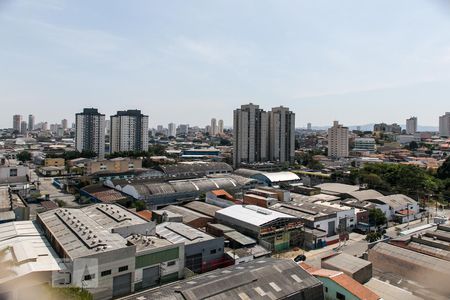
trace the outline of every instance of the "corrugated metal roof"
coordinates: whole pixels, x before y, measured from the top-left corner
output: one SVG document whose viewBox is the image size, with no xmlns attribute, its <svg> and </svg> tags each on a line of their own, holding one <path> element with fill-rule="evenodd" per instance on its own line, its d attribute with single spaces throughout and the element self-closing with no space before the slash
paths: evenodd
<svg viewBox="0 0 450 300">
<path fill-rule="evenodd" d="M 316 300 L 323 299 L 323 290 L 322 283 L 290 260 L 277 260 L 269 258 L 255 260 L 251 262 L 213 271 L 159 288 L 139 293 L 125 297 L 125 299 L 182 299 L 186 300 L 209 299 L 219 300 L 230 299 L 269 299 L 273 300 L 290 298 L 294 299 L 297 296 L 310 300 Z"/>
</svg>

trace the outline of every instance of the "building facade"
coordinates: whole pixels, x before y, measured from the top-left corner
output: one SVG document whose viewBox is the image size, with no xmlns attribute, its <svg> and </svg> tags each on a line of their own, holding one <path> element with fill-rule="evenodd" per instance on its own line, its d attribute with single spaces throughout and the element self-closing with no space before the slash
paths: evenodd
<svg viewBox="0 0 450 300">
<path fill-rule="evenodd" d="M 450 137 L 450 112 L 446 112 L 445 114 L 439 117 L 439 130 L 440 136 L 445 137 Z"/>
<path fill-rule="evenodd" d="M 14 115 L 13 118 L 13 130 L 16 131 L 20 132 L 21 131 L 21 127 L 22 117 L 21 115 Z"/>
<path fill-rule="evenodd" d="M 168 136 L 172 136 L 175 137 L 176 135 L 176 124 L 172 123 L 169 123 L 168 126 Z"/>
<path fill-rule="evenodd" d="M 28 117 L 28 130 L 31 131 L 34 129 L 35 123 L 35 116 L 30 114 Z"/>
<path fill-rule="evenodd" d="M 233 164 L 236 168 L 242 163 L 251 163 L 268 161 L 269 156 L 268 133 L 269 129 L 268 122 L 268 113 L 261 109 L 257 105 L 251 104 L 241 106 L 241 108 L 234 111 L 234 119 L 233 134 L 234 138 L 233 159 Z"/>
<path fill-rule="evenodd" d="M 283 163 L 286 162 L 292 163 L 294 161 L 295 141 L 295 114 L 286 107 L 280 106 L 281 107 L 272 108 L 272 110 L 269 114 L 269 156 L 271 161 L 275 161 Z"/>
<path fill-rule="evenodd" d="M 118 111 L 116 115 L 111 116 L 110 121 L 110 153 L 126 151 L 144 151 L 148 150 L 148 116 L 142 114 L 140 110 L 128 110 L 126 111 Z"/>
<path fill-rule="evenodd" d="M 333 125 L 334 126 L 328 129 L 328 156 L 332 158 L 340 158 L 349 156 L 349 149 L 348 128 L 338 123 L 338 121 L 334 121 Z"/>
<path fill-rule="evenodd" d="M 406 134 L 415 134 L 417 131 L 417 127 L 418 123 L 417 121 L 417 117 L 410 117 L 410 118 L 406 120 Z"/>
<path fill-rule="evenodd" d="M 85 108 L 82 113 L 76 113 L 76 129 L 75 142 L 76 150 L 80 151 L 86 150 L 95 152 L 100 159 L 104 158 L 105 150 L 105 115 L 99 113 L 97 109 L 91 108 Z"/>
<path fill-rule="evenodd" d="M 224 124 L 223 120 L 219 120 L 218 123 L 218 133 L 221 134 L 224 132 Z"/>
</svg>

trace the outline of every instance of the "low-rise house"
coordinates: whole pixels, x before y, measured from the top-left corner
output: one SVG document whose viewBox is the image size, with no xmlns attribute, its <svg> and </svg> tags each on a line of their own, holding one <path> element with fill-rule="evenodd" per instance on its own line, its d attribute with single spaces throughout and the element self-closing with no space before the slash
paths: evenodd
<svg viewBox="0 0 450 300">
<path fill-rule="evenodd" d="M 323 283 L 325 299 L 367 300 L 381 300 L 381 297 L 360 283 L 344 273 L 345 272 L 325 269 L 317 269 L 306 264 L 303 262 L 298 265 L 307 271 L 318 279 Z"/>
<path fill-rule="evenodd" d="M 299 246 L 301 243 L 301 234 L 303 226 L 301 221 L 296 217 L 273 210 L 251 205 L 233 205 L 216 212 L 216 220 L 221 223 L 233 228 L 242 233 L 255 239 L 265 247 L 274 251 L 279 251 L 287 249 L 291 246 Z"/>
<path fill-rule="evenodd" d="M 389 210 L 385 212 L 386 216 L 389 221 L 393 220 L 402 223 L 414 220 L 421 217 L 422 213 L 417 202 L 411 198 L 405 195 L 401 194 L 396 194 L 392 195 L 385 196 L 375 199 L 367 200 L 374 203 L 375 203 L 388 205 Z"/>
<path fill-rule="evenodd" d="M 360 283 L 363 284 L 370 280 L 372 277 L 372 263 L 369 261 L 349 255 L 350 254 L 341 253 L 340 254 L 334 255 L 334 254 L 328 257 L 322 258 L 321 265 L 322 268 L 339 271 L 343 272 Z"/>
</svg>

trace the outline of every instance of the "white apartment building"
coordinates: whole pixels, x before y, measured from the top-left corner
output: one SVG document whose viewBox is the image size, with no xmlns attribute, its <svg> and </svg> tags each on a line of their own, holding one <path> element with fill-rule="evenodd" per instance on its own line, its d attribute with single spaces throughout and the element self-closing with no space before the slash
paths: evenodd
<svg viewBox="0 0 450 300">
<path fill-rule="evenodd" d="M 445 114 L 439 117 L 439 130 L 440 136 L 445 137 L 450 137 L 450 112 L 446 112 Z"/>
<path fill-rule="evenodd" d="M 168 126 L 168 136 L 172 136 L 175 137 L 176 135 L 176 124 L 174 123 L 169 123 Z"/>
<path fill-rule="evenodd" d="M 30 131 L 34 130 L 35 122 L 35 116 L 30 114 L 28 117 L 28 130 Z"/>
<path fill-rule="evenodd" d="M 99 113 L 97 109 L 91 108 L 85 108 L 82 113 L 77 113 L 75 118 L 76 120 L 76 127 L 75 144 L 76 150 L 80 151 L 86 150 L 95 152 L 100 159 L 104 159 L 105 149 L 105 115 Z"/>
<path fill-rule="evenodd" d="M 219 120 L 218 123 L 218 133 L 221 134 L 224 132 L 224 122 L 223 120 Z"/>
<path fill-rule="evenodd" d="M 410 117 L 410 118 L 406 120 L 406 134 L 411 135 L 416 133 L 417 131 L 417 127 L 418 123 L 417 121 L 417 117 Z"/>
<path fill-rule="evenodd" d="M 234 110 L 234 119 L 233 134 L 234 138 L 233 159 L 233 163 L 234 167 L 238 167 L 243 162 L 248 163 L 263 162 L 268 161 L 269 157 L 268 133 L 269 129 L 268 122 L 268 113 L 261 109 L 256 105 L 251 103 L 247 105 L 242 105 L 240 109 Z"/>
<path fill-rule="evenodd" d="M 215 118 L 212 118 L 211 120 L 210 131 L 210 135 L 214 136 L 218 134 L 218 129 L 217 122 Z"/>
<path fill-rule="evenodd" d="M 334 121 L 333 125 L 334 126 L 328 129 L 328 156 L 332 158 L 340 158 L 349 156 L 349 147 L 348 128 L 338 123 L 338 121 Z"/>
<path fill-rule="evenodd" d="M 20 132 L 21 131 L 21 127 L 22 117 L 21 115 L 14 115 L 13 118 L 13 130 L 16 131 Z"/>
<path fill-rule="evenodd" d="M 295 114 L 286 107 L 280 106 L 272 109 L 269 113 L 269 130 L 270 134 L 269 139 L 269 157 L 271 161 L 284 162 L 288 162 L 292 163 L 294 161 L 295 141 Z"/>
<path fill-rule="evenodd" d="M 118 111 L 116 115 L 110 117 L 110 153 L 126 151 L 144 151 L 148 150 L 148 116 L 142 114 L 140 110 L 129 110 L 125 111 Z"/>
</svg>

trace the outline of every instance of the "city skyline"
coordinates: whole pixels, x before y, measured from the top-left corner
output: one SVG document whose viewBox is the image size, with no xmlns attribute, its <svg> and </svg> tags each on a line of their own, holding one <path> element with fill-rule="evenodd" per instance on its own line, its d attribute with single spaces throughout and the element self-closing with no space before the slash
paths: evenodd
<svg viewBox="0 0 450 300">
<path fill-rule="evenodd" d="M 243 103 L 254 102 L 266 107 L 283 104 L 296 112 L 298 128 L 310 122 L 315 126 L 325 126 L 334 120 L 351 125 L 381 122 L 402 124 L 407 116 L 418 116 L 420 125 L 438 126 L 439 116 L 449 110 L 450 80 L 449 56 L 450 40 L 444 32 L 450 25 L 449 6 L 442 1 L 380 1 L 376 3 L 361 3 L 357 1 L 311 3 L 304 1 L 289 4 L 248 2 L 244 4 L 238 2 L 157 4 L 141 2 L 132 7 L 121 3 L 108 4 L 108 10 L 99 10 L 107 2 L 87 3 L 46 0 L 37 5 L 31 1 L 8 1 L 0 3 L 0 31 L 5 45 L 0 50 L 0 64 L 6 72 L 0 75 L 1 102 L 0 127 L 10 127 L 12 114 L 34 114 L 36 119 L 58 124 L 62 117 L 74 121 L 71 116 L 82 107 L 96 107 L 108 117 L 118 110 L 136 108 L 149 115 L 150 127 L 173 122 L 204 126 L 209 123 L 211 115 L 224 120 L 226 128 L 232 124 L 232 110 Z M 27 111 L 18 111 L 11 103 L 20 103 Z M 425 110 L 418 108 L 430 102 L 434 103 Z M 113 18 L 126 22 L 110 22 Z"/>
</svg>

